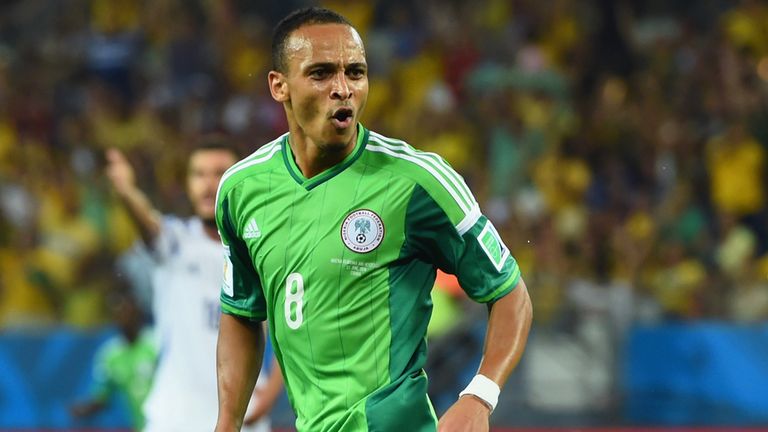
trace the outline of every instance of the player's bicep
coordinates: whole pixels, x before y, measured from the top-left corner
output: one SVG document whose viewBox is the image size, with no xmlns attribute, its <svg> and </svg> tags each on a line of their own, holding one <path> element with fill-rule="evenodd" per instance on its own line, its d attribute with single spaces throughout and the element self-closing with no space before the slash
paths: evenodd
<svg viewBox="0 0 768 432">
<path fill-rule="evenodd" d="M 519 279 L 519 268 L 492 223 L 477 210 L 476 215 L 471 212 L 450 216 L 440 204 L 423 191 L 417 189 L 409 206 L 410 239 L 421 253 L 426 255 L 428 260 L 445 272 L 456 275 L 463 289 L 474 300 L 480 302 L 493 302 L 513 289 Z"/>
<path fill-rule="evenodd" d="M 222 312 L 255 320 L 266 320 L 266 304 L 260 280 L 249 260 L 243 259 L 236 249 L 233 253 L 231 246 L 225 248 L 225 258 L 224 271 L 221 292 L 221 300 Z"/>
<path fill-rule="evenodd" d="M 221 291 L 221 300 L 222 312 L 256 320 L 264 320 L 266 316 L 266 304 L 259 276 L 254 267 L 247 248 L 242 239 L 238 236 L 229 211 L 228 201 L 226 199 L 221 202 L 221 207 L 217 213 L 217 223 L 224 249 L 224 264 Z"/>
<path fill-rule="evenodd" d="M 520 278 L 520 270 L 517 263 L 494 226 L 485 216 L 481 216 L 471 228 L 461 236 L 462 240 L 461 255 L 457 257 L 455 272 L 462 287 L 473 300 L 483 303 L 494 302 L 508 293 L 515 288 Z"/>
<path fill-rule="evenodd" d="M 112 395 L 116 388 L 112 375 L 109 368 L 107 357 L 107 351 L 106 347 L 102 347 L 97 353 L 95 357 L 92 373 L 92 380 L 90 392 L 92 398 L 98 400 L 106 400 Z"/>
</svg>

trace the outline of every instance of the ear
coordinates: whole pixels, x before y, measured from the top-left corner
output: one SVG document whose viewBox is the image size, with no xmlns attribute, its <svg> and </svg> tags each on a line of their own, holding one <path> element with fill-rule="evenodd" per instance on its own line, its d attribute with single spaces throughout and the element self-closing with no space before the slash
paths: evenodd
<svg viewBox="0 0 768 432">
<path fill-rule="evenodd" d="M 276 71 L 270 71 L 268 75 L 268 83 L 271 95 L 275 101 L 280 102 L 285 102 L 289 100 L 289 92 L 287 84 L 285 75 L 280 72 Z"/>
</svg>

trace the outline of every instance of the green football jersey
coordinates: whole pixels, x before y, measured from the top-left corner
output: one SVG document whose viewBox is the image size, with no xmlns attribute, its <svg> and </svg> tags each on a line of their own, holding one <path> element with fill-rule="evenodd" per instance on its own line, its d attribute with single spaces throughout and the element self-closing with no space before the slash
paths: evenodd
<svg viewBox="0 0 768 432">
<path fill-rule="evenodd" d="M 221 300 L 224 313 L 268 322 L 275 352 L 283 371 L 289 399 L 296 414 L 298 431 L 435 431 L 437 420 L 427 395 L 427 377 L 422 369 L 426 353 L 425 334 L 432 310 L 430 295 L 438 268 L 457 276 L 465 292 L 477 302 L 493 302 L 513 290 L 520 277 L 518 266 L 491 223 L 482 213 L 462 178 L 438 155 L 418 151 L 404 142 L 390 139 L 359 126 L 356 148 L 341 163 L 310 179 L 305 178 L 294 162 L 287 133 L 231 167 L 222 178 L 217 200 L 217 221 L 227 257 Z"/>
<path fill-rule="evenodd" d="M 139 430 L 143 427 L 144 420 L 142 412 L 142 405 L 148 394 L 151 387 L 155 369 L 158 351 L 153 335 L 150 331 L 144 330 L 136 341 L 130 343 L 121 335 L 114 336 L 100 347 L 94 359 L 94 380 L 92 393 L 96 399 L 105 400 L 117 393 L 121 393 L 125 396 L 134 426 Z"/>
</svg>

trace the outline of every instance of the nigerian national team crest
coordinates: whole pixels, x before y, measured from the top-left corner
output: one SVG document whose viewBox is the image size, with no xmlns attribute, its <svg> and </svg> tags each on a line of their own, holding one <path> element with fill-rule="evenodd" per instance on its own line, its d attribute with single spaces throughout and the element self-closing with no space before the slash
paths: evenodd
<svg viewBox="0 0 768 432">
<path fill-rule="evenodd" d="M 353 212 L 347 215 L 342 224 L 341 231 L 341 236 L 344 244 L 351 250 L 358 253 L 367 253 L 375 249 L 381 244 L 384 234 L 384 226 L 380 217 L 374 212 L 369 210 L 361 209 Z"/>
</svg>

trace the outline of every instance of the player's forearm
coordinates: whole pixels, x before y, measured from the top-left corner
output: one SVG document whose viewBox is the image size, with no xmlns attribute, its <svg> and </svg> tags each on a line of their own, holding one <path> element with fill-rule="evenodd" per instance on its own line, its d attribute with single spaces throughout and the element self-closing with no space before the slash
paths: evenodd
<svg viewBox="0 0 768 432">
<path fill-rule="evenodd" d="M 525 283 L 521 278 L 517 287 L 511 292 L 493 304 L 491 309 L 483 356 L 480 366 L 479 373 L 492 380 L 502 387 L 513 370 L 519 362 L 525 347 L 532 320 L 532 307 Z"/>
<path fill-rule="evenodd" d="M 511 292 L 493 304 L 491 310 L 483 355 L 479 371 L 480 376 L 475 377 L 461 394 L 465 394 L 441 417 L 438 431 L 488 430 L 488 417 L 496 405 L 499 391 L 519 361 L 524 350 L 532 318 L 532 308 L 525 284 L 521 278 L 518 286 Z M 496 383 L 489 383 L 488 379 Z"/>
<path fill-rule="evenodd" d="M 158 235 L 160 231 L 160 218 L 157 211 L 154 208 L 146 195 L 136 186 L 117 189 L 118 196 L 136 225 L 140 233 L 142 239 L 147 246 L 152 246 L 155 239 Z"/>
<path fill-rule="evenodd" d="M 260 369 L 264 348 L 264 336 L 260 323 L 255 323 L 226 314 L 222 314 L 221 318 L 217 351 L 217 366 L 219 409 L 219 414 L 216 432 L 239 430 L 242 424 L 243 418 Z"/>
<path fill-rule="evenodd" d="M 100 411 L 105 407 L 106 403 L 103 399 L 93 399 L 82 403 L 76 404 L 70 408 L 70 413 L 75 417 L 86 417 L 94 414 Z"/>
</svg>

